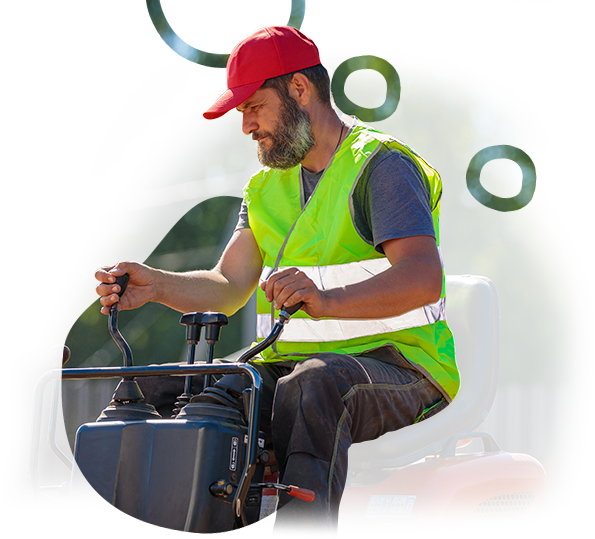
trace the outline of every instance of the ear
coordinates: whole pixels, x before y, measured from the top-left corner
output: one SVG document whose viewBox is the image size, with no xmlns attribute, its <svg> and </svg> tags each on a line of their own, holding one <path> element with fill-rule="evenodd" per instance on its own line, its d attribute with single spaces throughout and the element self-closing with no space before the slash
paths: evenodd
<svg viewBox="0 0 595 539">
<path fill-rule="evenodd" d="M 295 73 L 290 82 L 289 81 L 288 89 L 290 96 L 293 97 L 298 104 L 304 106 L 308 104 L 312 96 L 312 88 L 309 79 L 301 73 Z"/>
</svg>

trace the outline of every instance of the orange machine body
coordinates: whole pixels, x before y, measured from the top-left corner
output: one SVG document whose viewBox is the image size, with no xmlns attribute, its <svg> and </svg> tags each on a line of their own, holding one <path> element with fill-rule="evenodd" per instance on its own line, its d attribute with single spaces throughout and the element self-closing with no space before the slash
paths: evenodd
<svg viewBox="0 0 595 539">
<path fill-rule="evenodd" d="M 539 462 L 529 455 L 499 451 L 492 453 L 478 453 L 462 454 L 452 457 L 430 457 L 405 467 L 391 470 L 373 470 L 361 472 L 345 490 L 339 521 L 339 533 L 361 534 L 449 530 L 459 529 L 461 538 L 526 538 L 547 539 L 548 535 L 548 510 L 545 471 Z"/>
</svg>

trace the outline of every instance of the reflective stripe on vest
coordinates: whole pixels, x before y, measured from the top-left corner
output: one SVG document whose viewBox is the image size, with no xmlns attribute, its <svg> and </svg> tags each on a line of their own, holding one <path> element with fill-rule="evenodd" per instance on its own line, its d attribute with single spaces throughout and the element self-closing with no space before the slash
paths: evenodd
<svg viewBox="0 0 595 539">
<path fill-rule="evenodd" d="M 261 254 L 264 268 L 261 278 L 266 280 L 275 269 L 297 267 L 303 271 L 323 290 L 360 282 L 388 268 L 390 262 L 360 235 L 354 223 L 352 196 L 356 185 L 371 160 L 384 145 L 407 156 L 419 169 L 430 203 L 438 249 L 440 244 L 438 223 L 441 192 L 441 181 L 438 173 L 411 149 L 398 141 L 356 121 L 330 161 L 309 200 L 303 202 L 299 166 L 288 170 L 264 169 L 252 177 L 244 191 L 250 225 Z M 384 345 L 394 345 L 410 361 L 418 366 L 443 392 L 448 400 L 456 395 L 460 383 L 454 356 L 454 341 L 445 319 L 444 272 L 441 300 L 396 317 L 360 320 L 332 319 L 314 320 L 301 310 L 294 314 L 276 344 L 260 353 L 264 361 L 300 360 L 320 352 L 359 354 Z M 258 340 L 265 338 L 278 313 L 266 299 L 263 291 L 257 288 Z"/>
<path fill-rule="evenodd" d="M 439 320 L 445 321 L 445 298 L 443 297 L 436 302 L 413 310 L 399 316 L 377 319 L 327 319 L 315 320 L 308 318 L 293 317 L 291 323 L 287 325 L 278 340 L 280 342 L 320 342 L 341 341 L 375 335 L 385 334 L 435 323 Z M 386 258 L 382 258 L 329 266 L 297 267 L 322 290 L 361 282 L 389 268 L 390 264 Z M 257 318 L 257 339 L 264 339 L 272 330 L 274 320 L 270 313 L 258 313 Z M 274 268 L 264 266 L 259 282 L 267 280 Z M 281 267 L 279 271 L 286 269 Z"/>
</svg>

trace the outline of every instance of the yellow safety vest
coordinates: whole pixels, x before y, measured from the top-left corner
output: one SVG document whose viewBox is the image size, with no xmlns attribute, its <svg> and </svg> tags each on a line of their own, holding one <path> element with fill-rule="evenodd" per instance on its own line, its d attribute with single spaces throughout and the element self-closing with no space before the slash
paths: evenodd
<svg viewBox="0 0 595 539">
<path fill-rule="evenodd" d="M 284 171 L 266 167 L 253 176 L 244 190 L 250 225 L 264 261 L 261 282 L 276 270 L 294 266 L 305 272 L 321 290 L 363 281 L 391 266 L 388 259 L 360 236 L 354 224 L 352 196 L 358 180 L 374 155 L 386 144 L 410 158 L 418 167 L 429 195 L 437 244 L 439 249 L 439 212 L 442 187 L 438 173 L 410 148 L 397 140 L 375 130 L 356 120 L 322 176 L 307 204 L 302 208 L 299 166 Z M 441 388 L 448 401 L 455 397 L 459 387 L 459 376 L 455 360 L 454 340 L 445 319 L 445 283 L 443 270 L 443 285 L 440 300 L 399 316 L 379 319 L 328 319 L 314 320 L 301 310 L 294 314 L 275 345 L 262 352 L 262 361 L 301 360 L 321 352 L 358 354 L 389 344 L 393 345 Z M 259 287 L 257 291 L 257 337 L 259 341 L 268 335 L 278 315 Z"/>
</svg>

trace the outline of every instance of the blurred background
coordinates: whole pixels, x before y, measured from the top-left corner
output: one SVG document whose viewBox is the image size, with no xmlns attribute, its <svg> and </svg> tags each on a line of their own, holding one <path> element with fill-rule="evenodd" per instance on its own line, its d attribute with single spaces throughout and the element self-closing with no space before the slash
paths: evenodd
<svg viewBox="0 0 595 539">
<path fill-rule="evenodd" d="M 189 121 L 175 127 L 135 172 L 125 195 L 194 181 L 224 193 L 106 215 L 93 231 L 93 179 L 105 164 L 93 157 L 93 25 L 150 23 L 165 35 L 170 24 L 440 24 L 461 24 L 461 65 L 403 54 L 324 49 L 322 60 L 334 70 L 333 89 L 339 112 L 353 114 L 411 144 L 440 171 L 446 185 L 442 205 L 443 252 L 448 273 L 487 274 L 498 286 L 502 314 L 500 390 L 489 422 L 504 450 L 530 451 L 545 463 L 551 478 L 552 538 L 585 538 L 595 534 L 592 510 L 595 498 L 595 295 L 595 151 L 593 84 L 595 80 L 595 38 L 580 25 L 594 10 L 590 3 L 574 1 L 550 28 L 535 3 L 439 1 L 335 0 L 326 3 L 266 0 L 197 3 L 181 1 L 0 0 L 0 476 L 14 477 L 0 494 L 0 525 L 18 537 L 43 537 L 25 494 L 24 461 L 31 389 L 35 379 L 50 367 L 47 352 L 56 341 L 67 344 L 73 352 L 69 366 L 120 364 L 119 352 L 111 340 L 95 294 L 93 271 L 102 265 L 129 258 L 174 271 L 213 267 L 234 225 L 241 198 L 240 187 L 254 167 L 254 143 L 240 133 L 240 116 L 234 111 L 215 123 L 203 123 L 199 113 L 225 89 L 222 84 L 197 102 Z M 154 304 L 120 315 L 120 328 L 132 346 L 137 365 L 183 360 L 186 345 L 178 313 Z M 147 117 L 162 112 L 164 102 L 185 86 L 184 74 L 174 68 L 159 71 L 126 106 L 122 116 Z M 253 334 L 241 310 L 224 330 L 217 354 L 223 356 L 247 344 Z M 569 69 L 537 43 L 564 36 L 586 67 Z M 90 398 L 82 385 L 83 405 L 73 396 L 66 399 L 84 421 L 95 418 L 108 401 Z M 117 154 L 140 132 L 133 122 L 122 122 L 110 139 Z M 200 59 L 207 67 L 225 67 L 226 54 L 206 54 Z M 73 444 L 65 425 L 63 446 L 70 452 Z"/>
</svg>

